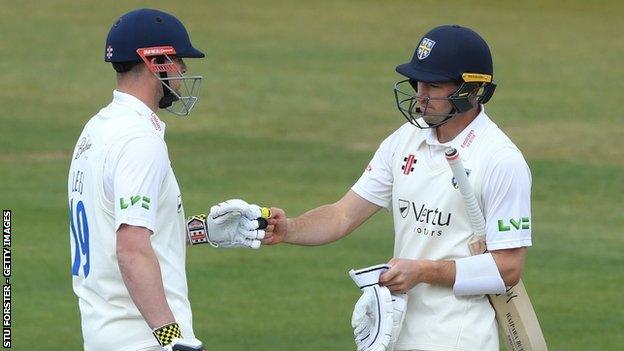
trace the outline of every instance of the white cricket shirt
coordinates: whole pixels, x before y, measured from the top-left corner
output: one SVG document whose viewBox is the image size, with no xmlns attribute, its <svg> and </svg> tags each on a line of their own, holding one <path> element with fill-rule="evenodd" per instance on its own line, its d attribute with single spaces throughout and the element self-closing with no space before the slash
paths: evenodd
<svg viewBox="0 0 624 351">
<path fill-rule="evenodd" d="M 409 259 L 451 260 L 470 256 L 467 241 L 473 231 L 460 193 L 444 155 L 447 145 L 458 149 L 478 201 L 486 219 L 487 245 L 489 250 L 531 246 L 530 211 L 531 174 L 522 154 L 503 132 L 489 119 L 481 105 L 481 112 L 456 138 L 445 144 L 439 143 L 434 129 L 419 129 L 408 122 L 383 141 L 361 177 L 351 189 L 367 200 L 392 212 L 394 221 L 395 237 L 394 257 Z M 420 283 L 408 292 L 410 296 L 404 325 L 395 348 L 397 350 L 498 350 L 498 336 L 494 312 L 485 295 L 462 297 L 454 296 L 452 288 Z"/>
<path fill-rule="evenodd" d="M 150 239 L 159 262 L 167 301 L 185 338 L 194 338 L 185 269 L 185 219 L 179 187 L 171 167 L 164 138 L 165 124 L 142 102 L 133 96 L 114 90 L 112 103 L 99 111 L 85 126 L 75 147 L 69 173 L 68 186 L 73 287 L 79 301 L 85 350 L 135 350 L 158 345 L 150 329 L 132 300 L 122 279 L 116 255 L 116 231 L 121 224 L 145 227 L 153 232 Z"/>
</svg>

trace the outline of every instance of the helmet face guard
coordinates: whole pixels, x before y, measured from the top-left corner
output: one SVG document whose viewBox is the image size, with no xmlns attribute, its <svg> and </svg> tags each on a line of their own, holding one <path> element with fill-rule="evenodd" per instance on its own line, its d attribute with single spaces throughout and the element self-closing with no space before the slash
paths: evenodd
<svg viewBox="0 0 624 351">
<path fill-rule="evenodd" d="M 113 24 L 108 33 L 104 58 L 105 62 L 117 64 L 144 62 L 150 71 L 161 81 L 163 92 L 163 97 L 159 102 L 159 108 L 165 108 L 178 116 L 188 116 L 198 99 L 202 77 L 198 76 L 184 76 L 184 72 L 180 71 L 179 65 L 175 63 L 175 58 L 204 58 L 204 53 L 194 48 L 184 25 L 174 16 L 159 10 L 142 8 L 124 14 Z"/>
<path fill-rule="evenodd" d="M 184 117 L 188 116 L 199 98 L 202 80 L 202 76 L 186 76 L 172 60 L 172 56 L 176 55 L 175 49 L 171 46 L 161 46 L 159 47 L 139 48 L 136 51 L 148 68 L 161 83 L 163 91 L 163 96 L 159 102 L 159 108 L 165 108 L 170 112 L 176 115 Z"/>
<path fill-rule="evenodd" d="M 398 109 L 410 123 L 421 129 L 434 128 L 441 126 L 457 115 L 473 108 L 478 104 L 485 104 L 492 96 L 497 85 L 491 82 L 491 75 L 467 73 L 462 75 L 463 81 L 455 91 L 446 97 L 442 98 L 418 97 L 417 81 L 412 79 L 406 79 L 395 83 L 394 88 L 395 101 Z M 448 101 L 451 107 L 450 112 L 445 114 L 428 112 L 428 108 L 430 101 Z M 439 121 L 432 123 L 425 122 L 425 116 L 432 117 L 438 117 Z M 424 101 L 424 108 L 421 108 L 419 101 Z"/>
</svg>

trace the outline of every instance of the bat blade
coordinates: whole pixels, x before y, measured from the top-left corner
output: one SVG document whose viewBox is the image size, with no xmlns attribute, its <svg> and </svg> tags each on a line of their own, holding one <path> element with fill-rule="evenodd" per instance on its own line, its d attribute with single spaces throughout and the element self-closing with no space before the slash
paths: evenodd
<svg viewBox="0 0 624 351">
<path fill-rule="evenodd" d="M 503 334 L 505 343 L 508 350 L 519 351 L 526 351 L 531 350 L 538 351 L 547 350 L 547 346 L 538 320 L 531 301 L 521 279 L 515 286 L 508 288 L 506 294 L 494 295 L 488 295 L 490 301 L 495 310 L 497 322 L 500 330 Z"/>
</svg>

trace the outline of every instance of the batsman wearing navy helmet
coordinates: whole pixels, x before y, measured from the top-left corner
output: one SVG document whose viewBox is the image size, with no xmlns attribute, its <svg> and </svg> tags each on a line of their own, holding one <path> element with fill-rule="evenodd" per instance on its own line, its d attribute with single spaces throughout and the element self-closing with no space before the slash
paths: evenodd
<svg viewBox="0 0 624 351">
<path fill-rule="evenodd" d="M 484 106 L 494 94 L 493 67 L 490 49 L 482 37 L 471 29 L 456 25 L 443 25 L 430 30 L 419 41 L 411 61 L 398 66 L 395 70 L 405 78 L 395 84 L 394 93 L 398 108 L 408 121 L 383 141 L 361 176 L 344 197 L 332 204 L 319 207 L 294 218 L 287 218 L 283 210 L 273 207 L 272 225 L 263 242 L 269 244 L 285 242 L 303 245 L 320 245 L 340 239 L 353 231 L 381 208 L 389 209 L 394 219 L 394 253 L 387 265 L 371 267 L 382 270 L 373 294 L 365 292 L 356 305 L 352 321 L 357 350 L 470 350 L 479 351 L 500 349 L 495 313 L 485 295 L 505 293 L 506 286 L 516 285 L 523 271 L 526 247 L 532 245 L 530 211 L 531 174 L 521 152 L 487 115 Z M 468 245 L 474 231 L 464 201 L 445 155 L 448 147 L 458 150 L 470 184 L 485 218 L 487 252 L 472 256 Z M 394 296 L 384 293 L 384 287 Z M 354 272 L 370 272 L 366 269 Z"/>
<path fill-rule="evenodd" d="M 139 9 L 124 14 L 112 24 L 106 40 L 104 60 L 111 63 L 116 73 L 117 83 L 112 102 L 101 110 L 87 122 L 75 146 L 68 177 L 69 228 L 71 247 L 71 265 L 74 291 L 78 298 L 85 351 L 184 350 L 204 350 L 202 343 L 195 337 L 186 279 L 185 258 L 187 245 L 208 243 L 216 247 L 239 247 L 258 248 L 265 231 L 260 227 L 269 211 L 237 199 L 226 201 L 211 207 L 208 215 L 198 215 L 185 218 L 179 186 L 173 171 L 164 137 L 166 125 L 157 115 L 162 108 L 180 116 L 188 116 L 197 102 L 202 76 L 188 76 L 185 58 L 203 58 L 204 54 L 192 45 L 184 25 L 171 14 L 151 9 Z"/>
</svg>

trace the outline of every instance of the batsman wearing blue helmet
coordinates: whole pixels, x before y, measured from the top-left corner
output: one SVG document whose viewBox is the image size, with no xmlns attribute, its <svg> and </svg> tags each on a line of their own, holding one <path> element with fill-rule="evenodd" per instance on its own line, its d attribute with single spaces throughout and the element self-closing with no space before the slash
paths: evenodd
<svg viewBox="0 0 624 351">
<path fill-rule="evenodd" d="M 356 305 L 352 321 L 358 351 L 417 350 L 499 350 L 499 341 L 494 311 L 485 294 L 498 294 L 518 282 L 523 271 L 526 247 L 531 246 L 530 200 L 531 174 L 521 152 L 487 115 L 484 106 L 494 94 L 493 67 L 490 50 L 483 38 L 471 29 L 455 25 L 444 25 L 432 29 L 421 38 L 410 62 L 400 65 L 395 70 L 406 78 L 395 84 L 394 92 L 398 109 L 408 121 L 382 142 L 360 178 L 343 198 L 332 204 L 319 207 L 294 218 L 287 218 L 283 210 L 272 208 L 271 227 L 262 243 L 269 244 L 284 242 L 303 245 L 320 245 L 340 239 L 353 231 L 381 208 L 389 210 L 394 218 L 394 254 L 387 264 L 391 267 L 378 266 L 352 273 L 364 293 Z M 473 233 L 470 219 L 445 155 L 448 146 L 458 150 L 486 222 L 486 239 L 488 252 L 471 256 L 468 243 Z M 357 273 L 368 273 L 373 269 L 382 269 L 378 281 L 362 283 Z M 403 299 L 391 298 L 384 288 Z M 377 282 L 375 289 L 365 288 Z"/>
<path fill-rule="evenodd" d="M 106 40 L 104 60 L 111 63 L 117 74 L 117 88 L 113 92 L 113 100 L 86 123 L 75 147 L 68 176 L 68 192 L 73 288 L 79 302 L 85 351 L 182 350 L 204 350 L 201 342 L 195 337 L 187 286 L 185 266 L 186 246 L 205 243 L 218 247 L 242 247 L 257 248 L 264 234 L 259 217 L 269 215 L 259 207 L 240 200 L 228 200 L 212 207 L 208 215 L 198 215 L 185 219 L 180 190 L 171 165 L 164 137 L 166 125 L 156 114 L 160 108 L 181 116 L 188 116 L 198 99 L 201 77 L 187 75 L 186 58 L 203 58 L 204 54 L 192 46 L 184 25 L 174 16 L 158 10 L 140 9 L 122 15 L 112 26 Z"/>
</svg>

